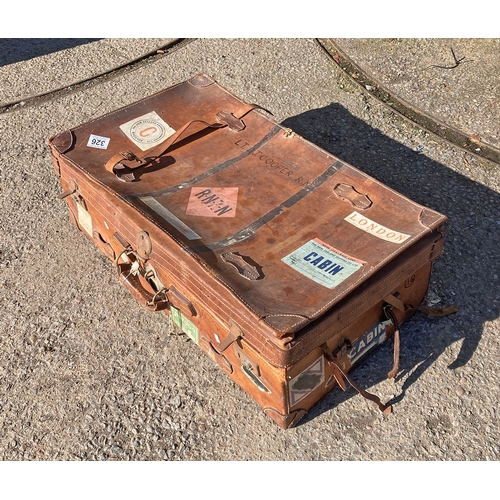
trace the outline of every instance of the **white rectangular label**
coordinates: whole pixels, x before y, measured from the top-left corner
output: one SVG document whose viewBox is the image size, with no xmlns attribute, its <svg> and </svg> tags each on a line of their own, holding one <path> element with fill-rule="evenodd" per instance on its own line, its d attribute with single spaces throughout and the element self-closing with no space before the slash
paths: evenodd
<svg viewBox="0 0 500 500">
<path fill-rule="evenodd" d="M 282 261 L 310 279 L 328 288 L 333 289 L 344 281 L 361 268 L 364 262 L 358 260 L 348 256 L 330 246 L 316 238 L 308 242 L 287 256 L 282 259 Z"/>
<path fill-rule="evenodd" d="M 81 228 L 85 230 L 91 237 L 93 232 L 92 222 L 92 218 L 89 212 L 79 203 L 77 203 L 78 217 L 78 221 Z"/>
<path fill-rule="evenodd" d="M 108 146 L 110 141 L 110 138 L 108 138 L 92 134 L 91 134 L 88 141 L 87 146 L 90 147 L 101 149 L 107 149 Z"/>
<path fill-rule="evenodd" d="M 390 229 L 367 218 L 356 211 L 347 216 L 344 220 L 364 231 L 377 237 L 383 240 L 392 242 L 398 244 L 400 244 L 410 238 L 410 235 L 406 234 Z"/>
<path fill-rule="evenodd" d="M 161 143 L 176 132 L 175 130 L 166 123 L 155 111 L 146 114 L 131 120 L 119 126 L 120 128 L 127 137 L 143 151 L 145 151 Z"/>
</svg>

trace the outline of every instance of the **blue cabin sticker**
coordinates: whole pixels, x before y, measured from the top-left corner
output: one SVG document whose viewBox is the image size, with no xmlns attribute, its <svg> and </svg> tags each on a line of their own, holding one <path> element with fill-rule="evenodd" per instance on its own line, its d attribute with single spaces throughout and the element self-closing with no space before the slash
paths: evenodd
<svg viewBox="0 0 500 500">
<path fill-rule="evenodd" d="M 347 352 L 350 364 L 353 365 L 372 348 L 384 342 L 387 338 L 386 325 L 391 321 L 377 323 L 371 328 L 361 337 L 353 343 L 352 348 Z"/>
<path fill-rule="evenodd" d="M 335 288 L 361 268 L 366 263 L 362 261 L 349 256 L 320 240 L 316 238 L 306 243 L 282 259 L 283 262 L 305 276 L 319 284 L 331 289 Z"/>
</svg>

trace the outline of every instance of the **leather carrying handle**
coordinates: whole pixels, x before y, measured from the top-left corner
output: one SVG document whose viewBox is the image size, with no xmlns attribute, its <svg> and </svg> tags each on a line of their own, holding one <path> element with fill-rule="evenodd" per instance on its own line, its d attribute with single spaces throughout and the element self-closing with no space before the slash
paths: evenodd
<svg viewBox="0 0 500 500">
<path fill-rule="evenodd" d="M 200 120 L 194 120 L 187 123 L 166 140 L 156 147 L 148 151 L 146 155 L 139 157 L 130 151 L 123 151 L 112 156 L 105 165 L 107 171 L 117 176 L 121 180 L 128 181 L 135 180 L 132 170 L 148 165 L 162 156 L 178 141 L 187 129 L 195 123 L 201 123 L 205 126 L 195 133 L 198 133 L 209 128 L 223 128 L 225 125 L 218 123 L 210 124 Z M 114 170 L 120 165 L 122 167 L 118 170 Z M 124 161 L 133 162 L 125 164 Z"/>
<path fill-rule="evenodd" d="M 139 266 L 134 267 L 134 263 L 138 265 L 137 256 L 128 242 L 116 231 L 113 236 L 123 249 L 115 260 L 115 264 L 120 281 L 131 294 L 139 303 L 150 311 L 160 311 L 169 308 L 170 303 L 166 294 L 166 289 L 164 288 L 154 293 L 147 290 L 141 282 L 139 274 L 144 275 L 144 270 Z M 133 256 L 135 262 L 130 262 L 130 256 L 127 262 L 119 263 L 123 255 Z"/>
<path fill-rule="evenodd" d="M 170 303 L 175 307 L 186 313 L 190 316 L 197 316 L 197 311 L 191 301 L 180 292 L 173 286 L 170 286 L 166 291 L 169 298 Z"/>
<path fill-rule="evenodd" d="M 106 163 L 105 167 L 107 171 L 117 176 L 120 180 L 127 181 L 131 181 L 135 179 L 133 170 L 147 165 L 156 160 L 167 153 L 174 144 L 179 141 L 186 131 L 195 123 L 200 123 L 204 126 L 192 134 L 183 138 L 186 139 L 210 128 L 217 129 L 229 126 L 232 130 L 239 131 L 243 130 L 245 126 L 241 119 L 248 113 L 254 109 L 262 109 L 271 114 L 269 111 L 256 104 L 243 104 L 239 109 L 232 113 L 225 111 L 217 113 L 216 118 L 220 121 L 211 124 L 202 120 L 191 120 L 185 124 L 172 135 L 159 145 L 149 150 L 143 156 L 138 156 L 130 151 L 125 151 L 114 154 Z M 122 167 L 117 171 L 118 164 Z M 125 161 L 134 163 L 124 163 Z"/>
<path fill-rule="evenodd" d="M 139 303 L 147 309 L 151 311 L 160 311 L 169 308 L 169 303 L 164 294 L 160 293 L 153 294 L 145 289 L 137 275 L 132 273 L 132 265 L 128 263 L 118 263 L 117 268 L 119 279 L 124 286 Z"/>
</svg>

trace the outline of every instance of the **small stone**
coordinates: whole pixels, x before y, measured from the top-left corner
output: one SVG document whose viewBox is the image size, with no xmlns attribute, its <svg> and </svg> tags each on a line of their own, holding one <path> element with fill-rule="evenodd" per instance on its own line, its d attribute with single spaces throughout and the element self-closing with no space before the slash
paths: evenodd
<svg viewBox="0 0 500 500">
<path fill-rule="evenodd" d="M 121 453 L 123 450 L 120 446 L 116 445 L 113 445 L 110 450 L 110 452 L 112 455 L 116 455 Z"/>
<path fill-rule="evenodd" d="M 460 397 L 464 396 L 466 393 L 465 389 L 462 387 L 460 386 L 456 388 L 456 394 Z"/>
</svg>

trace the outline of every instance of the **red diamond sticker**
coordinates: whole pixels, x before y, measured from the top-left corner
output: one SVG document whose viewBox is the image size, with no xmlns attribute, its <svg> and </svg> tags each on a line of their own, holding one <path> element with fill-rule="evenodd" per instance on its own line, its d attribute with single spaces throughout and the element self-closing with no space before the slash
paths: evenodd
<svg viewBox="0 0 500 500">
<path fill-rule="evenodd" d="M 224 188 L 216 187 L 212 188 L 200 187 L 193 187 L 190 196 L 186 213 L 188 215 L 208 217 L 234 217 L 236 214 L 238 191 L 238 187 Z"/>
</svg>

